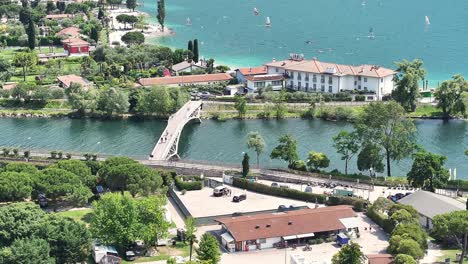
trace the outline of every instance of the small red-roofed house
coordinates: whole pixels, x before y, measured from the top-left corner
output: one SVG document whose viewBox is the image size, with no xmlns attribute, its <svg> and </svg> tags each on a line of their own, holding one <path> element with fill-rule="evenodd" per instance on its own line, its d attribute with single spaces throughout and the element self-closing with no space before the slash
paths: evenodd
<svg viewBox="0 0 468 264">
<path fill-rule="evenodd" d="M 79 38 L 67 38 L 69 39 L 62 40 L 63 46 L 65 51 L 67 51 L 69 56 L 72 55 L 88 55 L 89 53 L 90 44 L 86 41 Z"/>
</svg>

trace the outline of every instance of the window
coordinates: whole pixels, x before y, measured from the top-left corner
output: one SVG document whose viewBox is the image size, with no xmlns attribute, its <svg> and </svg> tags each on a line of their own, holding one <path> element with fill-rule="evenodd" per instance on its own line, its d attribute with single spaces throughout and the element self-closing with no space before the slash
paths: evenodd
<svg viewBox="0 0 468 264">
<path fill-rule="evenodd" d="M 300 91 L 301 86 L 301 82 L 298 82 L 298 88 Z"/>
<path fill-rule="evenodd" d="M 332 90 L 332 86 L 329 86 L 328 88 L 328 92 L 330 92 L 331 94 Z"/>
<path fill-rule="evenodd" d="M 255 82 L 254 85 L 255 88 L 260 88 L 265 87 L 265 82 Z"/>
<path fill-rule="evenodd" d="M 324 83 L 325 81 L 325 76 L 321 75 L 321 83 Z"/>
<path fill-rule="evenodd" d="M 358 85 L 358 89 L 360 90 L 361 89 L 361 85 Z"/>
<path fill-rule="evenodd" d="M 264 244 L 262 243 L 266 243 L 266 239 L 262 238 L 260 240 L 259 238 L 259 243 Z"/>
<path fill-rule="evenodd" d="M 354 85 L 356 86 L 357 85 L 357 81 L 354 81 Z"/>
<path fill-rule="evenodd" d="M 300 80 L 302 79 L 302 75 L 299 71 L 297 79 Z M 300 85 L 299 84 L 299 86 L 300 86 Z"/>
<path fill-rule="evenodd" d="M 305 90 L 308 91 L 309 85 L 309 83 L 306 83 L 305 86 Z"/>
<path fill-rule="evenodd" d="M 316 91 L 317 87 L 317 86 L 314 82 L 313 86 L 313 90 Z"/>
<path fill-rule="evenodd" d="M 325 86 L 323 85 L 321 85 L 321 91 L 324 92 L 325 90 Z"/>
<path fill-rule="evenodd" d="M 381 81 L 382 84 L 384 80 L 383 78 L 380 79 Z"/>
<path fill-rule="evenodd" d="M 293 81 L 290 81 L 290 86 L 292 89 L 293 85 Z"/>
<path fill-rule="evenodd" d="M 361 76 L 358 76 L 358 80 L 361 81 Z"/>
<path fill-rule="evenodd" d="M 275 72 L 278 72 L 278 68 L 275 68 Z"/>
<path fill-rule="evenodd" d="M 309 73 L 306 73 L 305 77 L 305 81 L 309 81 Z"/>
<path fill-rule="evenodd" d="M 294 72 L 290 72 L 290 78 L 293 79 L 294 79 Z"/>
<path fill-rule="evenodd" d="M 333 83 L 332 76 L 329 76 L 328 83 L 331 84 Z"/>
<path fill-rule="evenodd" d="M 313 82 L 316 82 L 317 80 L 315 73 L 313 76 Z"/>
<path fill-rule="evenodd" d="M 272 81 L 272 86 L 282 86 L 282 81 Z"/>
<path fill-rule="evenodd" d="M 364 82 L 367 82 L 367 77 L 364 77 Z"/>
<path fill-rule="evenodd" d="M 367 87 L 364 87 L 364 90 L 367 90 Z"/>
</svg>

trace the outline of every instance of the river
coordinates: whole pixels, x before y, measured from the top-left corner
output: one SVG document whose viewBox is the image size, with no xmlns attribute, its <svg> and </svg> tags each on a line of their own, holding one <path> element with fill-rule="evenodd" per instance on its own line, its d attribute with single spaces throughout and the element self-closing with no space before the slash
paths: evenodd
<svg viewBox="0 0 468 264">
<path fill-rule="evenodd" d="M 344 170 L 344 164 L 332 146 L 332 137 L 342 130 L 352 130 L 352 125 L 345 123 L 316 120 L 288 119 L 277 121 L 251 120 L 240 121 L 234 120 L 223 122 L 211 120 L 203 120 L 202 124 L 193 123 L 185 127 L 180 140 L 179 153 L 183 159 L 232 164 L 240 164 L 242 157 L 242 152 L 248 151 L 251 157 L 251 165 L 255 165 L 255 153 L 247 150 L 246 143 L 247 134 L 251 131 L 259 131 L 263 136 L 267 145 L 265 152 L 260 158 L 262 166 L 274 167 L 287 166 L 283 161 L 269 159 L 269 153 L 277 144 L 278 137 L 287 133 L 292 134 L 298 141 L 298 151 L 302 159 L 306 159 L 307 153 L 311 150 L 323 152 L 331 159 L 330 169 Z M 1 118 L 0 123 L 0 146 L 28 148 L 46 150 L 55 150 L 100 153 L 119 155 L 127 155 L 140 158 L 148 157 L 157 139 L 165 128 L 166 122 L 155 120 L 136 121 L 126 120 L 103 121 L 84 119 L 17 119 Z M 417 129 L 416 142 L 428 150 L 448 157 L 447 168 L 457 168 L 457 177 L 468 179 L 468 159 L 463 154 L 464 149 L 468 149 L 468 122 L 453 120 L 446 122 L 439 120 L 415 120 Z M 407 159 L 392 165 L 392 175 L 406 175 L 411 165 L 411 161 Z M 356 160 L 352 158 L 350 171 L 357 171 L 355 164 Z"/>
</svg>

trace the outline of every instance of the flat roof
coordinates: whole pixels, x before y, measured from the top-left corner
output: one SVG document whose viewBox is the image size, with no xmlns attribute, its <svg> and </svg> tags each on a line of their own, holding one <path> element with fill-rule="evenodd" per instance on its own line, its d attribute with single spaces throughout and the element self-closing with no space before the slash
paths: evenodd
<svg viewBox="0 0 468 264">
<path fill-rule="evenodd" d="M 356 216 L 351 206 L 343 205 L 337 206 L 323 207 L 312 209 L 304 209 L 284 212 L 224 218 L 216 219 L 216 221 L 224 225 L 229 231 L 232 236 L 238 241 L 254 240 L 255 239 L 277 237 L 287 237 L 296 236 L 304 234 L 311 234 L 344 229 L 347 227 L 339 220 L 345 218 L 354 217 Z"/>
<path fill-rule="evenodd" d="M 179 84 L 185 84 L 200 83 L 211 82 L 228 81 L 234 78 L 230 74 L 226 73 L 217 73 L 213 74 L 190 75 L 180 76 L 163 77 L 149 78 L 141 78 L 139 81 L 140 84 L 144 86 L 162 85 Z"/>
</svg>

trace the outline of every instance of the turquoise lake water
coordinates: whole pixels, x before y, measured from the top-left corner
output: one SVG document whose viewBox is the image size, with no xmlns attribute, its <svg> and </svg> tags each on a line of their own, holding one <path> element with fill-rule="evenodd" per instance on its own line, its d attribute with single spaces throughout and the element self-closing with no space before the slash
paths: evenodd
<svg viewBox="0 0 468 264">
<path fill-rule="evenodd" d="M 406 58 L 410 59 L 419 58 L 423 59 L 429 73 L 428 78 L 432 85 L 437 85 L 437 81 L 448 79 L 455 73 L 468 74 L 468 24 L 467 20 L 468 8 L 468 1 L 464 0 L 390 0 L 292 0 L 288 1 L 270 0 L 243 0 L 239 1 L 225 0 L 166 0 L 167 10 L 166 23 L 177 32 L 175 36 L 162 38 L 155 41 L 168 46 L 185 48 L 189 39 L 199 38 L 201 56 L 215 58 L 218 62 L 238 66 L 253 66 L 262 64 L 274 58 L 280 59 L 287 57 L 289 53 L 304 53 L 307 58 L 316 57 L 321 60 L 341 63 L 354 64 L 367 63 L 393 67 L 393 62 Z M 151 21 L 155 23 L 156 9 L 156 1 L 146 1 L 140 9 L 151 14 Z M 271 18 L 272 28 L 265 28 L 265 22 L 267 15 Z M 374 41 L 368 38 L 369 31 L 372 27 L 375 37 Z M 258 16 L 254 16 L 253 11 L 254 6 L 261 12 Z M 192 26 L 186 26 L 186 17 L 191 18 Z M 425 16 L 429 17 L 431 25 L 426 25 Z"/>
</svg>

